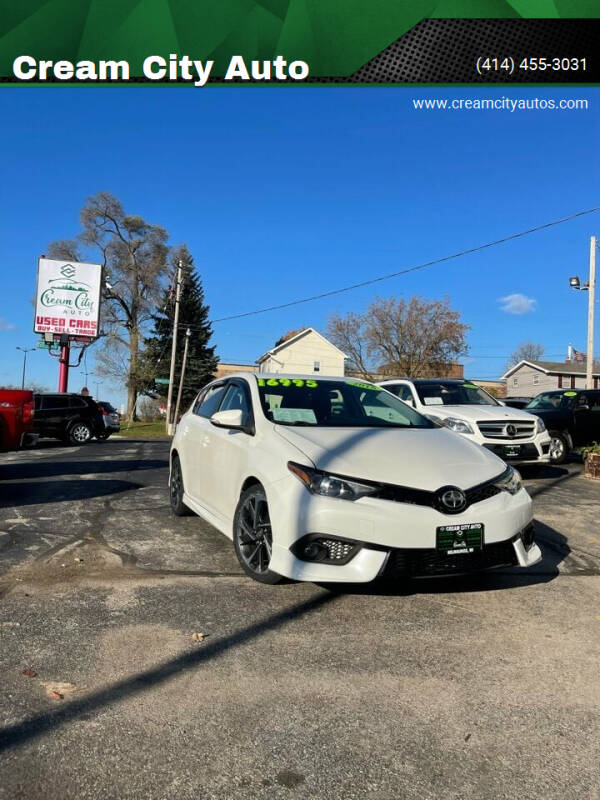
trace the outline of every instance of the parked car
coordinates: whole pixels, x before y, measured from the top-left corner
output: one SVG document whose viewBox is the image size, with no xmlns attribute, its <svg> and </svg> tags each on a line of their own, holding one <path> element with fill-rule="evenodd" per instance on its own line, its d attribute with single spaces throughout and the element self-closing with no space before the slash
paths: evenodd
<svg viewBox="0 0 600 800">
<path fill-rule="evenodd" d="M 437 425 L 380 387 L 351 379 L 239 373 L 213 382 L 203 389 L 177 426 L 170 454 L 170 504 L 177 517 L 195 512 L 231 539 L 244 573 L 262 583 L 275 583 L 283 576 L 297 580 L 333 582 L 369 582 L 385 571 L 396 576 L 425 576 L 458 573 L 510 564 L 527 568 L 542 557 L 533 537 L 531 499 L 523 487 L 518 472 L 489 451 Z"/>
<path fill-rule="evenodd" d="M 104 428 L 96 437 L 100 440 L 106 440 L 111 434 L 120 432 L 120 416 L 117 410 L 107 401 L 97 401 L 97 404 L 103 416 Z"/>
<path fill-rule="evenodd" d="M 564 462 L 573 448 L 600 442 L 600 390 L 570 389 L 572 390 L 557 390 L 542 392 L 530 401 L 526 410 L 543 420 L 551 436 L 550 453 L 551 463 L 560 464 Z"/>
<path fill-rule="evenodd" d="M 525 411 L 506 407 L 482 388 L 466 380 L 450 379 L 390 379 L 378 384 L 398 397 L 421 413 L 437 421 L 449 429 L 487 448 L 507 462 L 518 464 L 543 463 L 549 461 L 550 438 L 542 420 Z"/>
<path fill-rule="evenodd" d="M 33 437 L 34 411 L 34 399 L 32 391 L 24 390 L 0 389 L 0 450 L 12 450 L 17 449 L 26 443 Z"/>
<path fill-rule="evenodd" d="M 451 430 L 485 447 L 507 462 L 515 464 L 539 464 L 549 461 L 550 438 L 542 420 L 525 411 L 506 407 L 484 389 L 469 381 L 445 378 L 430 378 L 424 379 L 395 378 L 378 384 L 417 410 Z"/>
<path fill-rule="evenodd" d="M 528 405 L 532 398 L 530 397 L 504 397 L 501 401 L 504 405 L 510 407 L 520 409 L 524 409 Z"/>
<path fill-rule="evenodd" d="M 77 445 L 86 443 L 95 436 L 101 436 L 105 431 L 103 416 L 97 404 L 91 397 L 78 394 L 62 393 L 35 394 L 35 407 L 34 430 L 40 437 L 61 439 L 67 443 Z"/>
</svg>

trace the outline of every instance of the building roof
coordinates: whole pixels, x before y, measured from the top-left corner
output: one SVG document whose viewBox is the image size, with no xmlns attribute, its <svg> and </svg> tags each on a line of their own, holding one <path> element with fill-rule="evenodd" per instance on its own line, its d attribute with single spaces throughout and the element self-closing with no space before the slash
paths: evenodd
<svg viewBox="0 0 600 800">
<path fill-rule="evenodd" d="M 586 375 L 586 362 L 558 362 L 531 360 L 523 360 L 511 367 L 507 371 L 501 378 L 506 379 L 523 366 L 528 366 L 538 370 L 546 374 L 554 374 L 584 376 Z M 596 362 L 593 368 L 593 375 L 597 377 L 600 376 L 600 364 Z"/>
<path fill-rule="evenodd" d="M 257 359 L 257 363 L 260 364 L 271 356 L 275 354 L 301 338 L 312 332 L 318 336 L 333 348 L 336 349 L 344 358 L 348 358 L 344 353 L 315 329 L 313 327 L 309 327 L 304 329 L 291 338 L 272 348 L 264 353 Z"/>
</svg>

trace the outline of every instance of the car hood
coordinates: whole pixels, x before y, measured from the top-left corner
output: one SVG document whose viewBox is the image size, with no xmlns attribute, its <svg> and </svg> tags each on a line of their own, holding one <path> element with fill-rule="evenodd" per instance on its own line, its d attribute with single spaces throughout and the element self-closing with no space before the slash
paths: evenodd
<svg viewBox="0 0 600 800">
<path fill-rule="evenodd" d="M 481 405 L 432 405 L 422 407 L 421 412 L 427 414 L 431 413 L 437 417 L 456 417 L 475 422 L 482 421 L 497 421 L 512 420 L 533 421 L 531 413 L 523 410 L 505 406 Z"/>
<path fill-rule="evenodd" d="M 421 429 L 295 427 L 275 425 L 275 430 L 280 436 L 304 454 L 318 469 L 344 476 L 434 491 L 446 485 L 452 485 L 467 489 L 501 474 L 506 467 L 505 463 L 491 452 L 458 434 L 441 428 Z"/>
</svg>

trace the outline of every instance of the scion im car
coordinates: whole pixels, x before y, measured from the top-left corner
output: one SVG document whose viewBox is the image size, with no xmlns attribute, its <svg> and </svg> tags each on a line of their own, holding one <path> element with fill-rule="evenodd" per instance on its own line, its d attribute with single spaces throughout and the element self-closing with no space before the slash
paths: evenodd
<svg viewBox="0 0 600 800">
<path fill-rule="evenodd" d="M 505 565 L 529 567 L 542 557 L 533 537 L 532 504 L 516 470 L 489 451 L 437 425 L 383 389 L 369 383 L 346 379 L 245 373 L 213 382 L 204 388 L 178 424 L 170 455 L 170 503 L 176 516 L 195 512 L 231 539 L 243 571 L 259 582 L 274 583 L 281 578 L 329 582 L 369 582 L 385 571 L 398 576 L 423 576 L 458 573 Z"/>
</svg>

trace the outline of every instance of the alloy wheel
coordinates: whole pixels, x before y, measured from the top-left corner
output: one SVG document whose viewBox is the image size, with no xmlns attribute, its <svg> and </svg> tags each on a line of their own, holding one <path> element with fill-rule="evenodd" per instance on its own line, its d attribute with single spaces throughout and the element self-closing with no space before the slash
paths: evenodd
<svg viewBox="0 0 600 800">
<path fill-rule="evenodd" d="M 78 443 L 84 443 L 88 441 L 90 437 L 90 431 L 88 427 L 84 425 L 76 425 L 72 430 L 72 438 Z"/>
<path fill-rule="evenodd" d="M 266 498 L 257 493 L 247 498 L 240 509 L 237 534 L 238 538 L 239 551 L 248 569 L 259 574 L 268 572 L 272 553 L 272 537 L 271 526 Z"/>
<path fill-rule="evenodd" d="M 559 460 L 563 457 L 565 448 L 564 443 L 559 437 L 554 437 L 551 439 L 549 451 L 551 459 L 555 461 Z"/>
</svg>

